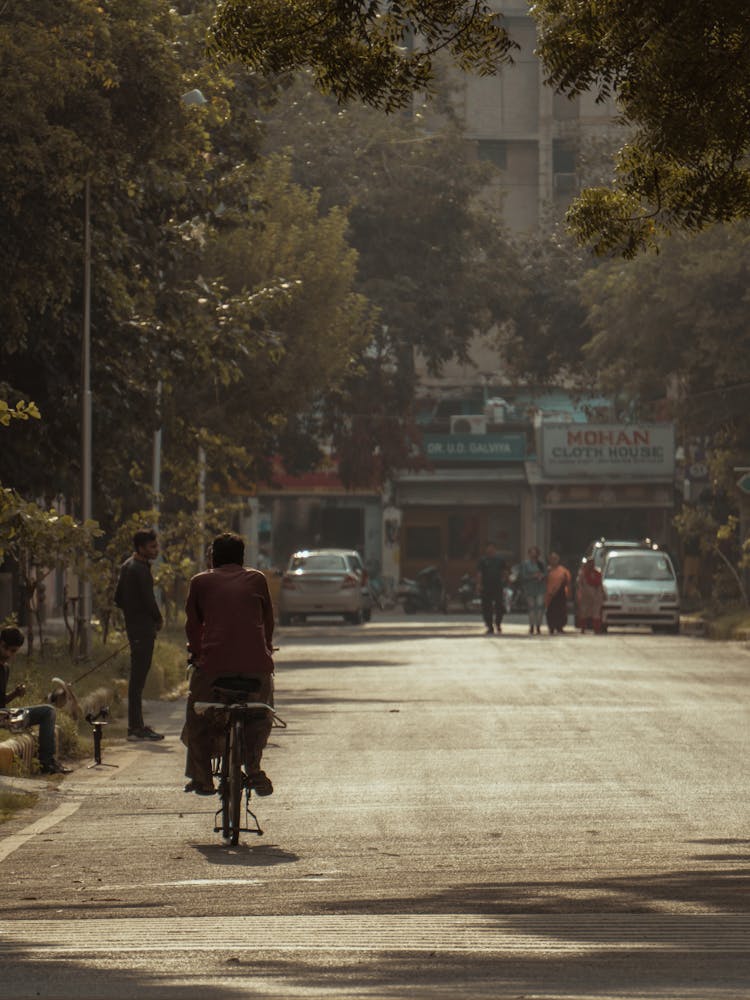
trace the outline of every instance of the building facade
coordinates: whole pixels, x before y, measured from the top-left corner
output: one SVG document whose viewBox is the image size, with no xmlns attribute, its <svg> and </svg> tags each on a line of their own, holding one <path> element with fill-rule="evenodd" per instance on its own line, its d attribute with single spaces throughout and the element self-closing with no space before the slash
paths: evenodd
<svg viewBox="0 0 750 1000">
<path fill-rule="evenodd" d="M 612 422 L 606 399 L 575 400 L 562 390 L 485 386 L 482 391 L 491 394 L 482 407 L 471 393 L 438 400 L 432 413 L 422 416 L 424 469 L 401 473 L 393 482 L 393 498 L 400 517 L 400 575 L 411 576 L 430 565 L 438 566 L 450 592 L 455 592 L 462 574 L 474 571 L 486 544 L 492 541 L 510 564 L 520 562 L 531 545 L 559 552 L 565 562 L 574 566 L 589 543 L 599 537 L 624 538 L 651 537 L 654 541 L 669 543 L 675 496 L 675 455 L 673 424 L 634 425 Z"/>
<path fill-rule="evenodd" d="M 511 0 L 501 5 L 504 23 L 520 49 L 513 53 L 513 64 L 503 68 L 498 75 L 490 77 L 461 76 L 458 101 L 467 139 L 476 142 L 478 155 L 498 167 L 498 184 L 503 197 L 503 215 L 510 229 L 519 232 L 534 231 L 547 211 L 563 210 L 580 188 L 580 149 L 592 140 L 621 132 L 615 121 L 616 108 L 612 99 L 598 104 L 593 93 L 586 93 L 571 99 L 557 93 L 545 83 L 544 68 L 535 54 L 537 39 L 536 26 L 523 0 Z"/>
<path fill-rule="evenodd" d="M 670 424 L 636 429 L 612 422 L 614 415 L 607 399 L 573 400 L 566 391 L 506 385 L 494 345 L 477 337 L 470 363 L 448 364 L 438 377 L 415 360 L 420 385 L 417 406 L 422 437 L 419 471 L 401 470 L 381 494 L 348 494 L 335 477 L 335 464 L 325 475 L 280 481 L 258 493 L 256 513 L 259 555 L 278 567 L 295 548 L 318 544 L 355 546 L 389 589 L 432 564 L 439 568 L 451 593 L 463 574 L 473 571 L 487 541 L 493 541 L 510 562 L 518 562 L 531 544 L 559 550 L 564 560 L 574 563 L 592 539 L 602 536 L 668 538 L 674 499 L 674 433 Z M 495 186 L 502 197 L 504 221 L 513 232 L 533 232 L 549 213 L 559 216 L 581 187 L 580 150 L 591 140 L 617 134 L 614 102 L 596 103 L 593 93 L 567 99 L 546 85 L 543 66 L 536 56 L 537 28 L 523 0 L 502 3 L 504 22 L 520 48 L 496 77 L 460 76 L 456 100 L 467 140 L 475 145 L 478 156 L 497 166 Z M 632 449 L 653 450 L 652 458 L 635 461 Z"/>
</svg>

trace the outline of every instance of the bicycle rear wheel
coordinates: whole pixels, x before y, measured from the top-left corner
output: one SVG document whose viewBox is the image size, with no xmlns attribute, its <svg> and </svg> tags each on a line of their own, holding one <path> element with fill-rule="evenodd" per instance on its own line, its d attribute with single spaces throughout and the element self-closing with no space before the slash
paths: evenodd
<svg viewBox="0 0 750 1000">
<path fill-rule="evenodd" d="M 224 743 L 224 752 L 219 761 L 219 793 L 221 804 L 221 828 L 222 838 L 228 842 L 231 836 L 230 811 L 230 783 L 229 779 L 232 739 L 231 727 L 227 732 Z"/>
<path fill-rule="evenodd" d="M 243 789 L 242 771 L 244 730 L 242 720 L 235 720 L 232 725 L 232 735 L 229 758 L 228 789 L 228 810 L 229 834 L 225 833 L 225 838 L 230 840 L 231 845 L 237 845 L 239 839 L 241 810 Z"/>
</svg>

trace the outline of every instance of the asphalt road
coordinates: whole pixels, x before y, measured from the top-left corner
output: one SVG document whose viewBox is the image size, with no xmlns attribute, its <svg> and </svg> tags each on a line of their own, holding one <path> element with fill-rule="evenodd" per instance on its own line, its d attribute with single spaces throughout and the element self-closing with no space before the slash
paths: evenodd
<svg viewBox="0 0 750 1000">
<path fill-rule="evenodd" d="M 750 808 L 748 801 L 750 651 L 738 644 L 639 633 L 529 637 L 519 618 L 501 636 L 485 637 L 477 620 L 458 616 L 416 619 L 391 615 L 362 628 L 328 623 L 280 630 L 276 703 L 289 728 L 273 732 L 265 763 L 277 789 L 270 799 L 253 799 L 264 833 L 227 848 L 213 831 L 212 802 L 182 793 L 181 701 L 151 706 L 150 720 L 162 723 L 168 735 L 163 744 L 104 744 L 104 761 L 118 768 L 82 768 L 45 794 L 36 811 L 0 828 L 0 997 L 137 998 L 148 1000 L 321 997 L 750 997 Z"/>
</svg>

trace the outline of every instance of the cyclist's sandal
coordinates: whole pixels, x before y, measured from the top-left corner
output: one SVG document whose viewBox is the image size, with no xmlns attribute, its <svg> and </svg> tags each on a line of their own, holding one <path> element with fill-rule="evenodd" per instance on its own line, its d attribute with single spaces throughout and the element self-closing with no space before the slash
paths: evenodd
<svg viewBox="0 0 750 1000">
<path fill-rule="evenodd" d="M 267 796 L 273 794 L 273 786 L 271 781 L 264 771 L 260 770 L 247 775 L 247 784 L 258 796 Z"/>
<path fill-rule="evenodd" d="M 207 796 L 211 796 L 215 794 L 215 788 L 212 786 L 207 786 L 199 784 L 193 780 L 191 780 L 185 785 L 184 789 L 185 793 L 194 792 L 199 795 Z"/>
</svg>

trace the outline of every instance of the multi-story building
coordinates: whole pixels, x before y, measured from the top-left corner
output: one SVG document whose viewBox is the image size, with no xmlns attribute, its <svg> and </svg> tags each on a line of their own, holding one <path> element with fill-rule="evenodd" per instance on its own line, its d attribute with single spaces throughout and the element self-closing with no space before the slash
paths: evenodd
<svg viewBox="0 0 750 1000">
<path fill-rule="evenodd" d="M 575 561 L 591 539 L 600 535 L 668 537 L 673 498 L 674 446 L 671 424 L 634 428 L 619 424 L 608 399 L 575 400 L 567 391 L 509 384 L 496 349 L 478 338 L 470 365 L 448 365 L 437 379 L 425 369 L 420 373 L 424 451 L 434 468 L 399 475 L 394 482 L 390 518 L 397 512 L 400 523 L 398 562 L 399 572 L 411 576 L 430 563 L 439 565 L 451 589 L 462 573 L 473 569 L 486 541 L 491 539 L 510 560 L 521 559 L 530 543 L 558 549 L 569 563 Z M 581 152 L 598 144 L 604 147 L 621 132 L 613 101 L 597 103 L 594 93 L 568 99 L 546 84 L 544 68 L 535 54 L 537 28 L 522 0 L 502 4 L 505 23 L 519 47 L 512 64 L 495 77 L 463 76 L 457 84 L 457 100 L 467 139 L 474 142 L 479 156 L 495 164 L 505 222 L 514 232 L 533 232 L 549 217 L 559 218 L 581 185 Z"/>
<path fill-rule="evenodd" d="M 513 231 L 533 231 L 547 210 L 564 209 L 580 187 L 579 153 L 581 146 L 618 130 L 614 101 L 596 102 L 595 94 L 587 93 L 571 99 L 554 91 L 545 81 L 544 67 L 535 54 L 537 38 L 536 26 L 523 0 L 510 0 L 502 5 L 504 23 L 520 49 L 513 54 L 513 63 L 492 77 L 464 76 L 458 89 L 459 111 L 463 119 L 467 138 L 476 142 L 479 156 L 494 163 L 499 169 L 499 184 L 504 197 L 504 217 Z"/>
</svg>

